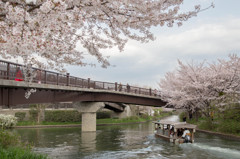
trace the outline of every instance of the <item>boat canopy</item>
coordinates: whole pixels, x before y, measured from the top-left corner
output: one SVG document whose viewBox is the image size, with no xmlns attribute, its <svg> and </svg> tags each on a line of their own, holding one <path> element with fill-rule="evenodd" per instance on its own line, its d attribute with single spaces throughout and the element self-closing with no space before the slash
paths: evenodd
<svg viewBox="0 0 240 159">
<path fill-rule="evenodd" d="M 176 122 L 163 120 L 161 121 L 154 121 L 153 123 L 161 125 L 170 125 L 174 127 L 176 129 L 182 129 L 180 128 L 184 129 L 186 128 L 189 129 L 196 129 L 197 126 L 192 124 L 189 124 L 185 122 Z"/>
</svg>

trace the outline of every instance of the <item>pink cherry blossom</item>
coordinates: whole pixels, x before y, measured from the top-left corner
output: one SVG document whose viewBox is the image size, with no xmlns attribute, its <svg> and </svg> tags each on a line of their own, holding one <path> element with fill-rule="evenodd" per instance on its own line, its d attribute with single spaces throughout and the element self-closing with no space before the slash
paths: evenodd
<svg viewBox="0 0 240 159">
<path fill-rule="evenodd" d="M 240 57 L 234 54 L 229 55 L 229 60 L 225 60 L 219 59 L 218 62 L 212 63 L 208 63 L 204 61 L 200 63 L 193 63 L 195 62 L 185 64 L 179 61 L 179 68 L 172 72 L 166 73 L 165 78 L 161 79 L 159 84 L 162 98 L 170 104 L 178 108 L 183 108 L 189 111 L 193 112 L 201 110 L 207 116 L 209 115 L 209 111 L 214 107 L 221 108 L 225 106 L 230 104 L 239 102 L 240 90 Z"/>
<path fill-rule="evenodd" d="M 172 27 L 175 23 L 180 27 L 183 21 L 187 20 L 201 11 L 199 5 L 193 6 L 193 10 L 185 13 L 178 13 L 184 0 L 105 0 L 16 0 L 0 0 L 0 52 L 2 57 L 6 59 L 11 58 L 22 58 L 25 63 L 30 63 L 38 67 L 48 66 L 52 69 L 61 70 L 65 64 L 78 65 L 83 66 L 87 64 L 84 60 L 84 54 L 85 49 L 91 55 L 97 58 L 98 62 L 104 67 L 110 66 L 108 59 L 103 56 L 101 50 L 104 49 L 115 47 L 122 51 L 128 39 L 132 39 L 143 42 L 147 42 L 154 39 L 153 33 L 149 32 L 152 26 L 161 26 L 165 25 Z M 76 45 L 81 45 L 82 50 L 77 50 Z"/>
</svg>

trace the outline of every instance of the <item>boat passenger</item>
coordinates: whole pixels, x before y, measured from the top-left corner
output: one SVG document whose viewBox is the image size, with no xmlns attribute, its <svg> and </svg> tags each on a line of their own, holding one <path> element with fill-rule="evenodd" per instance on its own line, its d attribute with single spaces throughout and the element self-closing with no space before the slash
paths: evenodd
<svg viewBox="0 0 240 159">
<path fill-rule="evenodd" d="M 183 129 L 181 128 L 182 129 L 178 129 L 177 132 L 177 136 L 180 137 L 183 135 Z"/>
<path fill-rule="evenodd" d="M 173 137 L 174 135 L 174 128 L 173 126 L 170 130 L 170 137 Z"/>
<path fill-rule="evenodd" d="M 186 143 L 190 142 L 190 138 L 191 134 L 189 130 L 185 128 L 184 132 L 183 133 L 182 138 L 186 139 L 185 140 L 184 142 Z"/>
</svg>

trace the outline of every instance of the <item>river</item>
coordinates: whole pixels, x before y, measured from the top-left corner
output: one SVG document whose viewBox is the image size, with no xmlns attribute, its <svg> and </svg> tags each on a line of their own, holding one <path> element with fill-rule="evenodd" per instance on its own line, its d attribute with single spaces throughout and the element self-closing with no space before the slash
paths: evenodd
<svg viewBox="0 0 240 159">
<path fill-rule="evenodd" d="M 105 159 L 111 158 L 112 159 L 129 159 L 146 158 L 153 159 L 157 158 L 166 159 L 176 159 L 174 158 L 183 159 L 228 159 L 240 159 L 240 140 L 229 139 L 217 136 L 199 132 L 196 132 L 195 139 L 195 143 L 191 144 L 187 144 L 175 145 L 154 136 L 154 125 L 150 122 L 147 123 L 105 126 L 97 126 L 97 132 L 88 133 L 82 133 L 80 128 L 45 128 L 23 129 L 15 129 L 16 132 L 21 135 L 22 141 L 33 143 L 34 147 L 34 151 L 46 154 L 51 158 L 66 159 L 90 159 L 94 158 Z"/>
</svg>

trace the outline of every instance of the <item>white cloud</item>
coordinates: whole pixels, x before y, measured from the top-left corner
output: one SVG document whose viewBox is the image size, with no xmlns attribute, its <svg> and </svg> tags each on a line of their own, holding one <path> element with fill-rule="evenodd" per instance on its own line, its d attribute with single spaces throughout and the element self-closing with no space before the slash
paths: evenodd
<svg viewBox="0 0 240 159">
<path fill-rule="evenodd" d="M 209 61 L 216 61 L 216 58 L 227 58 L 228 53 L 240 53 L 240 47 L 239 43 L 240 39 L 240 18 L 222 18 L 220 22 L 211 22 L 209 21 L 205 23 L 202 20 L 195 23 L 186 23 L 183 27 L 178 29 L 172 28 L 168 29 L 164 28 L 160 28 L 154 31 L 157 38 L 155 41 L 145 44 L 135 41 L 129 40 L 123 52 L 121 54 L 117 49 L 107 50 L 103 51 L 111 56 L 110 59 L 111 64 L 117 66 L 114 68 L 103 69 L 99 68 L 96 69 L 92 68 L 82 68 L 79 76 L 93 76 L 93 80 L 114 81 L 118 81 L 124 83 L 153 86 L 151 87 L 157 87 L 157 83 L 166 72 L 171 71 L 177 67 L 177 58 L 185 62 L 192 59 L 195 61 L 201 61 L 205 59 Z"/>
<path fill-rule="evenodd" d="M 233 20 L 228 20 L 213 24 L 203 24 L 189 30 L 179 33 L 175 34 L 171 34 L 167 36 L 163 36 L 159 35 L 158 41 L 161 46 L 159 49 L 161 51 L 174 53 L 175 52 L 182 55 L 197 54 L 201 55 L 206 54 L 216 54 L 224 52 L 229 52 L 233 49 L 240 50 L 239 39 L 240 41 L 240 19 L 235 19 Z"/>
</svg>

